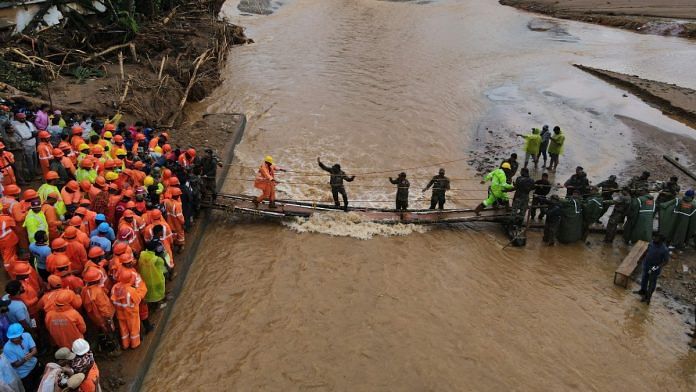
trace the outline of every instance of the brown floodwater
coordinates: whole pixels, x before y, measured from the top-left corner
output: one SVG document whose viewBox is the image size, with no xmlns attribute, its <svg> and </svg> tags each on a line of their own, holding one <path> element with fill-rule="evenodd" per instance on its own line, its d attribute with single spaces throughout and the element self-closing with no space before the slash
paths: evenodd
<svg viewBox="0 0 696 392">
<path fill-rule="evenodd" d="M 689 350 L 684 317 L 667 308 L 668 300 L 659 295 L 648 309 L 628 291 L 612 285 L 613 271 L 627 251 L 621 247 L 607 247 L 591 236 L 591 245 L 543 247 L 538 234 L 531 234 L 526 248 L 505 247 L 508 241 L 496 225 L 419 228 L 361 223 L 348 213 L 315 219 L 282 223 L 215 218 L 211 223 L 142 390 L 334 390 L 343 391 L 580 390 L 687 391 L 696 388 L 696 352 Z M 316 156 L 360 175 L 348 189 L 356 204 L 389 205 L 394 192 L 383 176 L 360 173 L 426 166 L 408 171 L 412 179 L 411 206 L 424 207 L 419 190 L 441 161 L 454 181 L 450 205 L 474 206 L 484 194 L 466 158 L 485 143 L 496 143 L 505 154 L 521 147 L 511 134 L 545 123 L 566 128 L 569 142 L 558 175 L 560 181 L 579 164 L 584 164 L 594 182 L 633 159 L 632 131 L 613 116 L 619 114 L 652 124 L 668 132 L 690 135 L 694 132 L 623 92 L 570 66 L 575 62 L 696 88 L 696 76 L 690 68 L 696 47 L 691 41 L 641 35 L 592 25 L 546 19 L 497 5 L 494 1 L 391 2 L 372 0 L 293 0 L 266 16 L 235 15 L 233 2 L 225 10 L 232 21 L 246 26 L 257 44 L 232 49 L 224 83 L 202 106 L 211 112 L 244 111 L 250 120 L 225 186 L 227 192 L 256 193 L 249 181 L 263 156 L 270 153 L 280 165 L 297 171 L 316 172 Z M 328 200 L 327 178 L 289 172 L 280 186 L 280 196 L 311 200 Z M 550 24 L 548 31 L 530 31 L 529 22 Z"/>
</svg>

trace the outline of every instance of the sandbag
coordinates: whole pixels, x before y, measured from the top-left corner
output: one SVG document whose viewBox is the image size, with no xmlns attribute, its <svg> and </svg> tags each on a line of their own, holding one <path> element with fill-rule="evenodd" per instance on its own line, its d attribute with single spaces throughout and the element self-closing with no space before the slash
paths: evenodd
<svg viewBox="0 0 696 392">
<path fill-rule="evenodd" d="M 561 220 L 557 236 L 558 241 L 565 244 L 572 243 L 582 239 L 583 227 L 582 205 L 579 201 L 571 198 L 561 202 Z"/>
</svg>

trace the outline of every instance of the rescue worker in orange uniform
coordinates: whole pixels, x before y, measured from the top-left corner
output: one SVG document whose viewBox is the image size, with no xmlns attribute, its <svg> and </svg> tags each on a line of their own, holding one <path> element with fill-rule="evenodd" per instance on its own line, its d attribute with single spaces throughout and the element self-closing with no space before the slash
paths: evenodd
<svg viewBox="0 0 696 392">
<path fill-rule="evenodd" d="M 37 277 L 33 283 L 31 277 L 32 267 L 26 262 L 23 262 L 14 264 L 13 271 L 16 279 L 22 284 L 23 290 L 21 294 L 17 297 L 27 306 L 31 318 L 37 319 L 39 314 L 40 308 L 38 304 L 41 293 L 41 288 L 39 282 L 36 281 Z"/>
<path fill-rule="evenodd" d="M 82 301 L 81 297 L 75 294 L 72 290 L 63 288 L 62 285 L 62 281 L 58 275 L 50 275 L 48 278 L 47 287 L 46 291 L 39 301 L 39 307 L 46 313 L 55 308 L 55 304 L 57 297 L 60 293 L 68 293 L 71 297 L 70 304 L 75 310 L 79 310 L 82 305 Z"/>
<path fill-rule="evenodd" d="M 51 247 L 52 253 L 46 257 L 46 269 L 50 274 L 54 274 L 56 271 L 56 267 L 58 264 L 60 259 L 64 258 L 68 260 L 68 266 L 70 263 L 69 259 L 66 254 L 67 246 L 67 241 L 64 239 L 59 237 L 51 241 Z"/>
<path fill-rule="evenodd" d="M 79 148 L 82 144 L 86 144 L 84 139 L 82 137 L 83 129 L 79 126 L 73 126 L 72 129 L 71 145 L 73 151 L 80 151 L 80 148 Z"/>
<path fill-rule="evenodd" d="M 164 205 L 166 210 L 167 218 L 166 220 L 172 230 L 174 244 L 177 248 L 179 254 L 185 245 L 185 231 L 184 229 L 185 221 L 182 208 L 182 203 L 180 198 L 182 193 L 181 189 L 177 188 L 171 188 L 170 193 L 171 199 L 164 199 Z"/>
<path fill-rule="evenodd" d="M 86 285 L 81 294 L 83 306 L 88 317 L 101 332 L 110 333 L 114 331 L 114 326 L 113 319 L 115 310 L 107 292 L 102 283 L 102 275 L 97 269 L 91 268 L 86 271 L 83 277 Z"/>
<path fill-rule="evenodd" d="M 46 131 L 40 131 L 38 134 L 39 142 L 37 146 L 37 151 L 39 162 L 42 172 L 43 177 L 45 177 L 49 170 L 50 162 L 53 158 L 53 148 L 50 142 L 50 133 Z"/>
<path fill-rule="evenodd" d="M 83 339 L 86 331 L 86 325 L 83 318 L 71 305 L 73 298 L 68 293 L 62 292 L 56 296 L 55 303 L 55 307 L 46 314 L 45 321 L 46 327 L 51 337 L 51 341 L 58 347 L 72 347 L 73 342 L 77 339 Z"/>
<path fill-rule="evenodd" d="M 74 275 L 70 268 L 70 260 L 66 257 L 57 258 L 55 275 L 61 276 L 62 286 L 73 291 L 77 294 L 79 294 L 84 286 L 82 279 Z"/>
<path fill-rule="evenodd" d="M 7 186 L 11 184 L 16 184 L 16 177 L 14 171 L 13 165 L 15 162 L 14 154 L 8 151 L 5 151 L 5 147 L 4 143 L 0 142 L 0 172 L 3 177 L 2 181 L 2 185 Z"/>
<path fill-rule="evenodd" d="M 116 316 L 118 320 L 122 349 L 136 348 L 141 344 L 140 327 L 141 323 L 139 309 L 141 303 L 147 291 L 146 285 L 142 284 L 137 289 L 135 286 L 135 274 L 130 270 L 125 270 L 119 271 L 118 281 L 112 289 L 111 300 L 114 305 Z"/>
<path fill-rule="evenodd" d="M 136 258 L 142 250 L 142 249 L 133 228 L 127 225 L 120 226 L 117 234 L 117 238 L 113 244 L 115 246 L 120 243 L 126 243 L 132 251 Z"/>
<path fill-rule="evenodd" d="M 254 186 L 262 191 L 261 195 L 254 199 L 254 203 L 258 208 L 258 204 L 265 200 L 269 200 L 269 208 L 276 208 L 275 203 L 275 187 L 277 183 L 275 176 L 275 172 L 278 171 L 282 172 L 287 170 L 278 167 L 273 164 L 273 158 L 270 156 L 266 156 L 258 171 L 254 184 Z"/>
<path fill-rule="evenodd" d="M 70 143 L 63 141 L 59 143 L 58 147 L 63 153 L 64 154 L 64 158 L 66 158 L 71 162 L 73 167 L 76 168 L 77 162 L 77 155 L 70 144 Z M 69 167 L 64 164 L 65 168 Z"/>
<path fill-rule="evenodd" d="M 146 141 L 146 136 L 141 133 L 137 133 L 135 137 L 135 142 L 134 142 L 131 150 L 133 155 L 138 155 L 138 151 L 141 147 L 145 149 L 146 152 L 148 150 L 147 149 L 145 145 Z"/>
<path fill-rule="evenodd" d="M 68 181 L 61 191 L 61 197 L 67 209 L 70 213 L 74 213 L 78 206 L 79 202 L 82 198 L 82 193 L 79 185 L 76 180 Z"/>
<path fill-rule="evenodd" d="M 66 170 L 70 176 L 74 177 L 76 173 L 76 168 L 70 157 L 66 156 L 64 152 L 59 148 L 53 148 L 53 155 L 54 159 L 58 159 L 60 163 Z"/>
<path fill-rule="evenodd" d="M 149 218 L 151 222 L 145 229 L 143 234 L 144 242 L 147 243 L 153 240 L 159 240 L 164 247 L 168 257 L 165 257 L 165 261 L 168 269 L 174 269 L 173 237 L 173 233 L 168 223 L 162 218 L 162 214 L 160 210 L 155 209 L 150 211 L 149 212 Z"/>
<path fill-rule="evenodd" d="M 137 216 L 132 209 L 126 209 L 123 214 L 122 218 L 119 222 L 118 228 L 119 232 L 123 226 L 127 226 L 133 231 L 134 235 L 134 241 L 130 245 L 133 250 L 138 254 L 144 247 L 143 231 L 145 228 L 145 224 L 140 216 Z"/>
<path fill-rule="evenodd" d="M 28 250 L 29 240 L 27 231 L 24 226 L 24 222 L 32 201 L 39 199 L 38 194 L 35 190 L 31 189 L 24 190 L 22 201 L 19 202 L 13 205 L 10 212 L 16 224 L 15 231 L 18 237 L 18 247 L 20 251 L 24 251 Z"/>
<path fill-rule="evenodd" d="M 88 209 L 84 207 L 78 207 L 75 212 L 75 216 L 79 216 L 82 220 L 83 228 L 82 230 L 87 234 L 90 235 L 92 231 L 96 229 L 97 225 L 96 220 L 97 213 Z"/>
<path fill-rule="evenodd" d="M 108 275 L 105 268 L 109 267 L 108 266 L 108 261 L 105 257 L 105 252 L 99 246 L 95 246 L 90 248 L 88 254 L 88 260 L 85 265 L 84 269 L 82 273 L 83 277 L 89 269 L 96 269 L 101 276 L 100 283 L 108 294 L 113 284 Z"/>
<path fill-rule="evenodd" d="M 11 215 L 11 210 L 13 205 L 19 202 L 18 198 L 21 193 L 21 189 L 15 184 L 12 184 L 4 186 L 3 194 L 0 200 L 0 204 L 2 204 L 2 212 L 6 214 Z"/>
<path fill-rule="evenodd" d="M 162 132 L 160 135 L 151 139 L 148 146 L 149 150 L 152 151 L 158 146 L 162 146 L 168 142 L 169 136 L 167 132 Z"/>
<path fill-rule="evenodd" d="M 185 169 L 188 169 L 192 167 L 194 163 L 196 155 L 196 150 L 192 148 L 188 148 L 183 154 L 179 155 L 178 160 L 179 165 Z"/>
<path fill-rule="evenodd" d="M 59 200 L 60 195 L 55 192 L 51 192 L 42 206 L 41 210 L 44 214 L 48 227 L 49 238 L 58 238 L 62 229 L 62 222 L 61 218 L 56 211 L 55 204 Z"/>
<path fill-rule="evenodd" d="M 76 235 L 79 242 L 87 249 L 89 246 L 90 241 L 88 228 L 86 224 L 84 224 L 81 217 L 76 215 L 71 218 L 68 222 L 68 225 L 77 229 Z"/>
<path fill-rule="evenodd" d="M 16 221 L 5 211 L 4 204 L 0 209 L 2 210 L 0 214 L 0 255 L 3 261 L 8 263 L 16 258 L 17 254 L 17 250 L 18 238 L 15 231 Z"/>
<path fill-rule="evenodd" d="M 81 241 L 77 238 L 78 230 L 74 227 L 70 226 L 66 228 L 62 238 L 67 242 L 67 245 L 65 253 L 71 261 L 71 270 L 81 272 L 83 271 L 88 260 L 88 257 L 86 249 Z"/>
</svg>

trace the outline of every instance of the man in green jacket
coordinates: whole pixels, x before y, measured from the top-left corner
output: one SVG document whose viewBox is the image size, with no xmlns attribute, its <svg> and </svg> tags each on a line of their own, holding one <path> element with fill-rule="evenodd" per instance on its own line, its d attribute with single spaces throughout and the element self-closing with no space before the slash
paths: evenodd
<svg viewBox="0 0 696 392">
<path fill-rule="evenodd" d="M 538 165 L 539 152 L 542 140 L 540 134 L 540 130 L 537 128 L 533 128 L 532 133 L 527 135 L 517 134 L 517 136 L 525 138 L 525 159 L 524 168 L 527 168 L 530 157 L 532 158 L 535 167 L 539 166 Z"/>
<path fill-rule="evenodd" d="M 509 162 L 504 162 L 501 167 L 492 171 L 484 177 L 484 181 L 490 181 L 491 183 L 488 194 L 488 198 L 476 207 L 475 211 L 476 215 L 480 215 L 480 213 L 484 208 L 496 205 L 496 203 L 501 203 L 507 206 L 509 199 L 507 193 L 516 189 L 514 186 L 507 183 L 507 176 L 511 169 L 511 166 Z"/>
<path fill-rule="evenodd" d="M 559 126 L 555 126 L 553 130 L 553 134 L 550 139 L 548 150 L 550 157 L 550 161 L 549 170 L 556 170 L 559 162 L 559 156 L 563 153 L 563 149 L 565 141 L 565 136 L 562 132 Z"/>
</svg>

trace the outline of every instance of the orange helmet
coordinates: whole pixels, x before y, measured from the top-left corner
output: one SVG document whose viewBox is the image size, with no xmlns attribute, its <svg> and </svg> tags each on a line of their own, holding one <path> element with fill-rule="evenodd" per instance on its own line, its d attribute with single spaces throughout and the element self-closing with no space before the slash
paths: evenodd
<svg viewBox="0 0 696 392">
<path fill-rule="evenodd" d="M 70 180 L 66 185 L 66 187 L 70 190 L 74 192 L 77 192 L 80 188 L 78 184 L 75 180 Z"/>
<path fill-rule="evenodd" d="M 73 126 L 72 129 L 72 134 L 75 135 L 81 135 L 83 131 L 83 128 L 79 126 Z"/>
<path fill-rule="evenodd" d="M 91 151 L 92 154 L 103 154 L 104 150 L 104 149 L 101 145 L 97 144 L 97 145 L 92 146 L 90 151 Z"/>
<path fill-rule="evenodd" d="M 98 246 L 94 246 L 89 249 L 88 256 L 91 260 L 92 259 L 99 257 L 104 256 L 105 253 L 103 249 Z"/>
<path fill-rule="evenodd" d="M 158 220 L 162 218 L 162 212 L 158 209 L 153 209 L 152 211 L 151 209 L 150 216 L 153 221 L 154 221 Z"/>
<path fill-rule="evenodd" d="M 70 260 L 67 256 L 63 254 L 59 254 L 58 256 L 57 254 L 55 265 L 57 269 L 67 267 L 71 265 Z"/>
<path fill-rule="evenodd" d="M 104 164 L 104 168 L 107 170 L 114 169 L 112 168 L 116 167 L 116 163 L 114 160 L 110 159 L 107 159 Z"/>
<path fill-rule="evenodd" d="M 51 248 L 52 250 L 56 250 L 67 247 L 68 244 L 66 240 L 62 238 L 59 237 L 51 241 Z"/>
<path fill-rule="evenodd" d="M 31 273 L 31 269 L 30 265 L 26 262 L 16 262 L 14 266 L 14 273 L 17 275 L 28 275 Z"/>
<path fill-rule="evenodd" d="M 82 191 L 85 192 L 89 191 L 91 188 L 92 184 L 87 179 L 83 179 L 80 183 L 79 185 Z"/>
<path fill-rule="evenodd" d="M 48 171 L 45 176 L 46 181 L 51 180 L 55 180 L 59 179 L 58 173 L 54 171 Z"/>
<path fill-rule="evenodd" d="M 135 282 L 135 276 L 132 271 L 129 270 L 124 268 L 125 269 L 120 269 L 118 275 L 118 282 L 124 284 L 128 284 L 133 285 Z"/>
<path fill-rule="evenodd" d="M 192 158 L 194 158 L 196 155 L 196 150 L 194 148 L 190 148 L 185 152 Z"/>
<path fill-rule="evenodd" d="M 122 143 L 124 142 L 124 138 L 120 135 L 115 135 L 112 140 L 116 144 Z"/>
<path fill-rule="evenodd" d="M 26 200 L 30 200 L 38 198 L 38 195 L 36 191 L 32 189 L 28 189 L 24 191 L 23 195 L 23 199 Z"/>
<path fill-rule="evenodd" d="M 126 202 L 126 208 L 129 209 L 135 208 L 136 206 L 135 202 L 133 200 Z"/>
<path fill-rule="evenodd" d="M 70 228 L 71 227 L 78 227 L 82 225 L 82 219 L 80 218 L 81 217 L 76 215 L 72 217 L 71 217 L 69 221 Z"/>
<path fill-rule="evenodd" d="M 90 268 L 84 273 L 83 278 L 85 282 L 95 282 L 101 280 L 102 276 L 101 272 L 96 268 Z M 100 249 L 102 249 L 98 247 L 94 248 Z"/>
<path fill-rule="evenodd" d="M 63 236 L 64 239 L 69 240 L 75 239 L 77 236 L 77 228 L 73 226 L 68 226 L 65 230 Z"/>
<path fill-rule="evenodd" d="M 86 215 L 86 214 L 88 210 L 84 207 L 79 207 L 75 210 L 75 214 L 81 216 Z"/>
<path fill-rule="evenodd" d="M 182 192 L 180 188 L 178 188 L 172 187 L 169 191 L 171 195 L 175 197 L 177 196 L 181 196 L 182 194 Z"/>
<path fill-rule="evenodd" d="M 58 306 L 63 306 L 68 305 L 71 303 L 74 294 L 71 291 L 65 290 L 63 291 L 62 291 L 57 294 L 55 304 Z"/>
<path fill-rule="evenodd" d="M 167 153 L 172 151 L 172 149 L 171 145 L 167 143 L 162 146 L 163 153 Z"/>
<path fill-rule="evenodd" d="M 62 150 L 58 148 L 54 148 L 52 151 L 53 156 L 59 158 L 64 156 L 64 154 Z"/>
<path fill-rule="evenodd" d="M 135 213 L 131 210 L 130 209 L 126 209 L 123 213 L 123 217 L 126 218 L 130 218 L 134 217 Z M 126 207 L 128 207 L 127 205 Z"/>
<path fill-rule="evenodd" d="M 38 134 L 38 138 L 41 139 L 49 139 L 51 136 L 49 132 L 45 131 L 40 131 Z"/>
<path fill-rule="evenodd" d="M 140 133 L 138 133 L 135 138 L 135 140 L 139 142 L 142 141 L 146 140 L 146 138 L 144 134 Z"/>
<path fill-rule="evenodd" d="M 15 196 L 19 195 L 21 192 L 21 190 L 17 185 L 13 184 L 9 184 L 11 185 L 6 185 L 4 189 L 4 192 L 6 195 Z"/>
<path fill-rule="evenodd" d="M 115 131 L 116 129 L 116 128 L 115 124 L 111 123 L 109 123 L 105 125 L 104 128 L 105 131 Z"/>
<path fill-rule="evenodd" d="M 63 287 L 62 286 L 62 280 L 59 276 L 55 275 L 50 275 L 47 280 L 50 287 L 55 288 Z"/>
<path fill-rule="evenodd" d="M 104 177 L 102 176 L 97 176 L 95 182 L 96 185 L 102 188 L 106 185 L 106 181 Z"/>
<path fill-rule="evenodd" d="M 128 243 L 120 242 L 115 244 L 112 250 L 114 255 L 118 255 L 119 256 L 125 254 L 129 247 Z"/>
<path fill-rule="evenodd" d="M 89 169 L 93 168 L 94 164 L 91 159 L 88 158 L 84 158 L 81 162 L 80 167 L 85 169 Z"/>
</svg>

